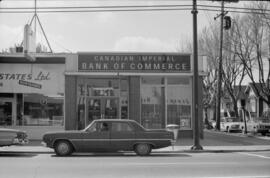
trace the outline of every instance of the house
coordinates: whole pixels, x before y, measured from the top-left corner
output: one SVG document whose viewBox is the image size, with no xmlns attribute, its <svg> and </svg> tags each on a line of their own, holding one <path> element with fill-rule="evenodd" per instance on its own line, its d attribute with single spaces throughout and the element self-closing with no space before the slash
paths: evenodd
<svg viewBox="0 0 270 178">
<path fill-rule="evenodd" d="M 249 84 L 246 89 L 245 92 L 247 96 L 247 101 L 246 108 L 249 112 L 252 117 L 260 117 L 264 110 L 265 110 L 269 108 L 266 102 L 264 102 L 261 96 L 262 91 L 263 87 L 262 84 L 258 83 L 249 83 Z M 257 88 L 258 90 L 255 89 Z"/>
<path fill-rule="evenodd" d="M 222 117 L 222 113 L 226 118 L 227 116 L 231 117 L 235 116 L 234 108 L 232 99 L 231 98 L 228 93 L 224 93 L 223 97 L 221 99 L 221 115 Z M 247 86 L 243 85 L 245 86 L 235 86 L 234 89 L 234 93 L 235 93 L 239 92 L 239 96 L 237 102 L 237 107 L 239 115 L 240 115 L 242 108 L 243 110 L 243 105 L 245 108 L 247 101 L 247 94 L 245 93 Z"/>
</svg>

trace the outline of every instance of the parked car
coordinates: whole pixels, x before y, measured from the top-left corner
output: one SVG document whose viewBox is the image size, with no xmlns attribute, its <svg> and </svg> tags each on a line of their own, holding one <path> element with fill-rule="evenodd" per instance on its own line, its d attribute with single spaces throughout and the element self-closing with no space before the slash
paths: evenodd
<svg viewBox="0 0 270 178">
<path fill-rule="evenodd" d="M 245 116 L 246 118 L 246 122 L 247 132 L 259 133 L 263 135 L 264 136 L 269 133 L 270 133 L 270 110 L 268 109 L 264 111 L 263 112 L 261 116 L 262 117 L 251 117 L 250 113 L 246 112 Z M 245 124 L 243 124 L 242 127 L 243 133 L 245 130 Z"/>
<path fill-rule="evenodd" d="M 132 120 L 110 119 L 98 119 L 100 120 L 95 120 L 88 126 L 83 130 L 67 131 L 46 133 L 43 137 L 43 142 L 45 146 L 49 147 L 54 149 L 55 153 L 59 156 L 64 156 L 72 154 L 74 152 L 103 152 L 126 151 L 135 151 L 137 155 L 145 156 L 150 154 L 152 149 L 156 149 L 170 146 L 172 144 L 174 137 L 173 133 L 164 129 L 165 130 L 150 130 L 146 129 L 137 122 Z"/>
<path fill-rule="evenodd" d="M 26 132 L 19 130 L 3 128 L 0 128 L 0 146 L 5 146 L 16 145 L 20 145 L 28 143 L 28 137 L 26 133 Z"/>
<path fill-rule="evenodd" d="M 259 118 L 254 118 L 249 120 L 246 122 L 247 128 L 247 132 L 259 133 L 263 135 L 264 136 L 268 133 L 270 133 L 270 120 L 266 118 L 262 117 L 257 117 Z M 244 132 L 245 126 L 243 123 L 242 127 L 242 131 Z"/>
<path fill-rule="evenodd" d="M 238 131 L 241 132 L 242 130 L 241 125 L 242 127 L 242 123 L 239 118 L 235 117 L 224 117 L 220 119 L 220 130 L 223 131 L 230 132 L 234 131 Z"/>
</svg>

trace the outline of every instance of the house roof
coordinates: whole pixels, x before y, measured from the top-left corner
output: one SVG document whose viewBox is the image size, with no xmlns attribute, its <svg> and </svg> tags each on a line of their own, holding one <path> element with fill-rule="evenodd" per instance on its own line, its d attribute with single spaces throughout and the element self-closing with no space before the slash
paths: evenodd
<svg viewBox="0 0 270 178">
<path fill-rule="evenodd" d="M 265 84 L 257 83 L 249 83 L 248 87 L 247 87 L 245 92 L 247 93 L 251 91 L 249 90 L 252 89 L 252 90 L 257 98 L 258 97 L 259 97 L 263 95 L 264 93 L 262 91 Z M 257 87 L 258 91 L 256 89 Z"/>
<path fill-rule="evenodd" d="M 247 93 L 245 92 L 247 87 L 249 86 L 243 85 L 241 86 L 235 86 L 234 88 L 234 92 L 239 92 L 237 91 L 241 92 L 239 94 L 239 99 L 245 99 L 247 97 Z"/>
</svg>

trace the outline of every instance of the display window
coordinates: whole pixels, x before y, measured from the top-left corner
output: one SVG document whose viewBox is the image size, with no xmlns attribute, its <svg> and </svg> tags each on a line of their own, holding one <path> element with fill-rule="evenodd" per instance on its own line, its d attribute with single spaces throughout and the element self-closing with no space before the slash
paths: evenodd
<svg viewBox="0 0 270 178">
<path fill-rule="evenodd" d="M 176 124 L 180 126 L 180 129 L 191 129 L 191 116 L 192 94 L 192 89 L 190 79 L 189 77 L 142 77 L 141 82 L 141 123 L 144 127 L 148 128 L 153 129 L 165 128 L 167 124 Z"/>
<path fill-rule="evenodd" d="M 22 119 L 17 121 L 18 125 L 33 126 L 63 126 L 64 124 L 63 108 L 64 96 L 58 95 L 60 96 L 47 96 L 40 94 L 24 94 L 23 97 L 23 102 L 24 100 L 23 107 L 24 109 Z M 17 118 L 20 119 L 20 117 Z"/>
<path fill-rule="evenodd" d="M 52 96 L 48 96 L 40 94 L 24 94 L 9 94 L 4 97 L 0 97 L 0 125 L 5 126 L 64 126 L 64 114 L 63 110 L 64 104 L 64 96 L 62 95 Z"/>
</svg>

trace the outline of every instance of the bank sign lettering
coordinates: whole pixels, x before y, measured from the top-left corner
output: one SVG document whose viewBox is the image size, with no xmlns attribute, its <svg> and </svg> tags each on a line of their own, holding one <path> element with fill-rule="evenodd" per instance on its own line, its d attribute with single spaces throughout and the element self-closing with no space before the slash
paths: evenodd
<svg viewBox="0 0 270 178">
<path fill-rule="evenodd" d="M 103 55 L 105 54 L 89 54 L 79 54 L 78 59 L 78 70 L 82 72 L 87 72 L 92 71 L 99 72 L 113 72 L 117 71 L 124 72 L 191 72 L 190 55 L 160 55 L 156 54 L 152 55 L 142 54 L 137 55 L 117 54 Z"/>
</svg>

